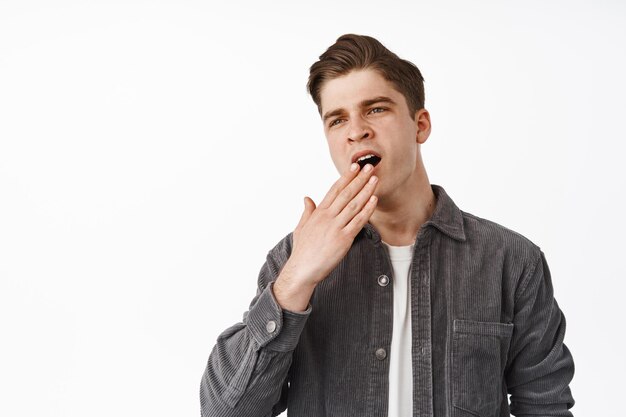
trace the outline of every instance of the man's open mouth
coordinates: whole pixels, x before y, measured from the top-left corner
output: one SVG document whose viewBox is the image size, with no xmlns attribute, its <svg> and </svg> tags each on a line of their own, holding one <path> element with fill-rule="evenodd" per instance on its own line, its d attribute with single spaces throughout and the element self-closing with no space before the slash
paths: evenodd
<svg viewBox="0 0 626 417">
<path fill-rule="evenodd" d="M 381 158 L 375 155 L 371 154 L 363 156 L 356 161 L 360 166 L 361 169 L 363 169 L 365 165 L 369 163 L 370 164 L 375 167 L 381 160 Z"/>
</svg>

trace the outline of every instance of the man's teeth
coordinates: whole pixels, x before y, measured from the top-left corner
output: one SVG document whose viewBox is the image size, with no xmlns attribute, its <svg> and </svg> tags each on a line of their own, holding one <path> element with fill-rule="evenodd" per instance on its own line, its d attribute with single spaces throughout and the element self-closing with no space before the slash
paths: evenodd
<svg viewBox="0 0 626 417">
<path fill-rule="evenodd" d="M 363 156 L 359 158 L 358 158 L 357 162 L 360 161 L 364 160 L 368 158 L 375 157 L 375 155 L 373 154 L 369 154 L 364 156 Z"/>
</svg>

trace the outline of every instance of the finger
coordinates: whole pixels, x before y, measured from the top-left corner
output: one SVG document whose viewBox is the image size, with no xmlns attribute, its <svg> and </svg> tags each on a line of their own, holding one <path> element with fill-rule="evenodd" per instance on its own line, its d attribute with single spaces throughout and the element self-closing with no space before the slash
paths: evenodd
<svg viewBox="0 0 626 417">
<path fill-rule="evenodd" d="M 367 202 L 361 211 L 356 215 L 352 219 L 346 226 L 342 229 L 352 237 L 354 238 L 358 233 L 364 226 L 370 218 L 374 211 L 376 207 L 378 200 L 376 196 L 372 195 Z"/>
<path fill-rule="evenodd" d="M 307 196 L 305 196 L 304 201 L 304 203 L 305 207 L 300 219 L 296 227 L 296 230 L 300 229 L 306 222 L 316 207 L 314 201 Z"/>
<path fill-rule="evenodd" d="M 337 216 L 363 188 L 367 183 L 373 173 L 373 165 L 367 164 L 357 177 L 352 180 L 345 188 L 339 192 L 329 208 L 330 214 Z"/>
<path fill-rule="evenodd" d="M 361 211 L 375 191 L 376 187 L 378 184 L 378 178 L 375 176 L 371 176 L 364 187 L 359 192 L 352 200 L 348 202 L 340 213 L 336 215 L 337 224 L 343 228 Z"/>
<path fill-rule="evenodd" d="M 355 163 L 350 167 L 356 166 L 356 169 L 353 171 L 349 169 L 332 185 L 330 189 L 325 196 L 318 206 L 318 207 L 323 208 L 328 208 L 333 202 L 339 193 L 357 176 L 360 171 L 360 165 Z"/>
<path fill-rule="evenodd" d="M 311 198 L 307 197 L 305 197 L 305 205 L 306 219 L 304 220 L 308 219 L 313 212 L 316 208 L 316 204 L 315 203 Z"/>
</svg>

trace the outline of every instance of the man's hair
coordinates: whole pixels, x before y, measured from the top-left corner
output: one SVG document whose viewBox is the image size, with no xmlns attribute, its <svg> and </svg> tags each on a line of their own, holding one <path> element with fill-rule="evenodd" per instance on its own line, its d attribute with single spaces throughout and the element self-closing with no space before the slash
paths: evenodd
<svg viewBox="0 0 626 417">
<path fill-rule="evenodd" d="M 424 108 L 424 80 L 420 71 L 414 64 L 397 56 L 374 38 L 366 35 L 346 34 L 339 37 L 335 43 L 328 48 L 310 68 L 307 90 L 317 106 L 320 116 L 322 111 L 320 93 L 324 83 L 335 78 L 345 75 L 354 70 L 374 69 L 389 82 L 405 97 L 411 118 L 414 119 L 416 111 Z"/>
</svg>

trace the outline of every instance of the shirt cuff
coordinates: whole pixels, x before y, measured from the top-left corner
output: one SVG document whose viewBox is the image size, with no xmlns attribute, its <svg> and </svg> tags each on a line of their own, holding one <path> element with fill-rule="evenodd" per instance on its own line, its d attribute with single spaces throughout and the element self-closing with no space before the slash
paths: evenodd
<svg viewBox="0 0 626 417">
<path fill-rule="evenodd" d="M 266 347 L 271 350 L 283 352 L 293 351 L 296 347 L 305 324 L 312 310 L 310 303 L 305 312 L 294 312 L 282 309 L 276 300 L 273 293 L 273 286 L 274 282 L 271 282 L 263 291 L 255 304 L 250 310 L 247 316 L 247 325 L 253 337 L 260 347 Z"/>
</svg>

